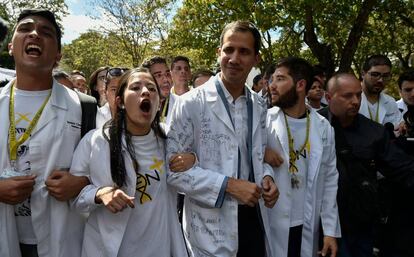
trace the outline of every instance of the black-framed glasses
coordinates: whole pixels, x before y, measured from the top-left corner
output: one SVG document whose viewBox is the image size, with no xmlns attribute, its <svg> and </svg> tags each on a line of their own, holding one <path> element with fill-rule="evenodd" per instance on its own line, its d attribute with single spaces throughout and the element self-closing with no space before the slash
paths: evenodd
<svg viewBox="0 0 414 257">
<path fill-rule="evenodd" d="M 391 73 L 387 72 L 389 73 L 373 72 L 367 72 L 372 78 L 377 80 L 381 78 L 385 81 L 389 81 L 391 78 Z"/>
</svg>

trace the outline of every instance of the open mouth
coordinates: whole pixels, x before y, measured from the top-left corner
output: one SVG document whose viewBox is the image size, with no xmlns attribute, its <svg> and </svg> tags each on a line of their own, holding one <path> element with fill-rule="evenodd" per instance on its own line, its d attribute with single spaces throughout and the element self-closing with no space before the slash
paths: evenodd
<svg viewBox="0 0 414 257">
<path fill-rule="evenodd" d="M 40 56 L 42 54 L 42 50 L 40 46 L 33 44 L 29 44 L 26 48 L 25 50 L 26 54 L 34 56 Z"/>
<path fill-rule="evenodd" d="M 141 111 L 145 113 L 149 113 L 151 109 L 151 102 L 147 99 L 145 99 L 141 101 L 140 107 Z"/>
</svg>

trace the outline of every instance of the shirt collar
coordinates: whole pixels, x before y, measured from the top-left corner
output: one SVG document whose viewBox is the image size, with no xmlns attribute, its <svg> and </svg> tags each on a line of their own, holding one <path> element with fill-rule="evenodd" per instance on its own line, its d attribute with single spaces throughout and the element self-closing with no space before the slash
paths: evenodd
<svg viewBox="0 0 414 257">
<path fill-rule="evenodd" d="M 221 73 L 219 73 L 218 75 L 217 73 L 217 78 L 226 98 L 229 103 L 233 103 L 235 100 L 224 85 L 224 84 L 221 79 Z M 246 91 L 247 89 L 245 85 L 244 87 L 243 94 L 238 98 L 242 97 L 243 98 L 241 99 L 246 98 L 247 93 Z"/>
</svg>

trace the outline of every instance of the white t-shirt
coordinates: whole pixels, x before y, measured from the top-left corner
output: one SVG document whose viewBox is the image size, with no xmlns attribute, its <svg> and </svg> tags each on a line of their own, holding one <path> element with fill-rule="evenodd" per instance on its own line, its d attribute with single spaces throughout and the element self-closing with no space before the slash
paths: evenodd
<svg viewBox="0 0 414 257">
<path fill-rule="evenodd" d="M 14 88 L 15 96 L 15 103 L 14 107 L 16 132 L 16 140 L 18 140 L 24 133 L 37 112 L 40 108 L 49 94 L 51 90 L 37 91 L 27 91 Z M 34 233 L 31 217 L 30 197 L 23 202 L 14 206 L 18 233 L 20 243 L 29 244 L 37 244 L 37 240 Z M 39 171 L 35 171 L 31 170 L 31 163 L 28 157 L 30 136 L 23 144 L 18 147 L 17 156 L 17 171 L 22 172 L 22 175 L 33 174 L 38 174 Z"/>
<path fill-rule="evenodd" d="M 306 182 L 308 170 L 309 153 L 306 146 L 303 151 L 299 154 L 295 164 L 298 170 L 296 174 L 297 178 L 299 181 L 298 188 L 292 188 L 292 203 L 291 214 L 290 227 L 298 226 L 303 224 L 304 210 L 304 204 L 306 188 Z M 303 145 L 305 141 L 306 137 L 306 118 L 298 119 L 292 118 L 286 115 L 289 126 L 291 134 L 294 140 L 294 148 L 297 153 Z"/>
<path fill-rule="evenodd" d="M 121 245 L 119 250 L 118 257 L 125 257 L 136 256 L 149 257 L 153 256 L 170 257 L 170 240 L 175 240 L 170 237 L 168 220 L 165 216 L 169 205 L 167 195 L 168 194 L 166 180 L 165 152 L 161 141 L 158 141 L 152 129 L 149 134 L 145 136 L 138 136 L 132 137 L 132 140 L 136 154 L 136 159 L 139 164 L 139 173 L 137 179 L 137 189 L 135 195 L 135 208 L 132 210 Z"/>
<path fill-rule="evenodd" d="M 367 100 L 367 105 L 369 109 L 369 111 L 368 111 L 371 115 L 366 118 L 368 118 L 372 120 L 373 121 L 378 122 L 380 122 L 376 120 L 377 116 L 377 114 L 379 118 L 379 110 L 378 106 L 379 102 L 377 102 L 373 104 L 372 104 L 368 101 Z M 377 113 L 378 111 L 378 114 Z"/>
<path fill-rule="evenodd" d="M 98 108 L 96 116 L 96 128 L 101 128 L 106 122 L 112 118 L 112 117 L 109 105 L 107 102 L 106 104 L 99 108 Z"/>
</svg>

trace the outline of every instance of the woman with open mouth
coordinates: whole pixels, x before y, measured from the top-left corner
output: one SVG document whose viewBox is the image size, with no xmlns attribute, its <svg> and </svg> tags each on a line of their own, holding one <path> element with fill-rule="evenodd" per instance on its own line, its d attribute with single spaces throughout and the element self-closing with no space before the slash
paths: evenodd
<svg viewBox="0 0 414 257">
<path fill-rule="evenodd" d="M 137 68 L 128 71 L 122 75 L 116 97 L 115 115 L 111 121 L 107 123 L 101 128 L 88 133 L 82 140 L 75 151 L 71 169 L 71 173 L 82 176 L 89 176 L 91 184 L 85 187 L 72 204 L 79 212 L 90 213 L 85 227 L 82 256 L 95 257 L 119 257 L 140 256 L 179 257 L 187 255 L 182 233 L 179 226 L 175 204 L 175 193 L 166 185 L 165 136 L 159 125 L 159 114 L 160 92 L 156 81 L 147 69 Z M 182 171 L 192 167 L 195 158 L 190 154 L 183 154 L 173 162 L 173 167 L 178 171 Z M 189 159 L 193 158 L 193 162 L 183 161 Z M 185 167 L 183 163 L 192 163 Z"/>
</svg>

